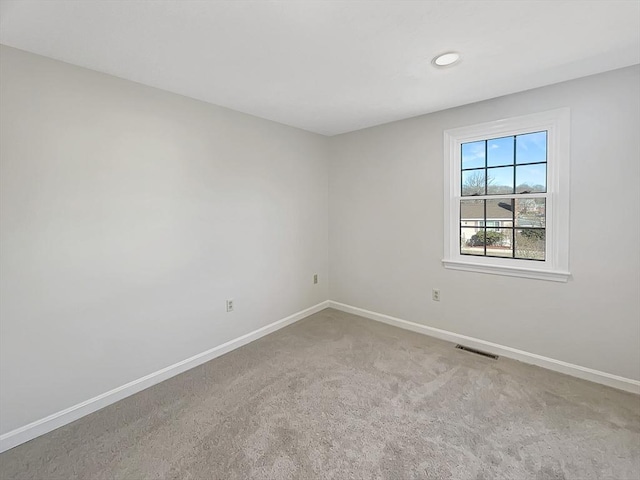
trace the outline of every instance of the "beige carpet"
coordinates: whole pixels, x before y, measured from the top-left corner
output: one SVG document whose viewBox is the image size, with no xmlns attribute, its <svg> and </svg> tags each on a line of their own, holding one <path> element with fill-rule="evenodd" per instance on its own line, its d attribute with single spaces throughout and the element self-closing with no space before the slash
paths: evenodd
<svg viewBox="0 0 640 480">
<path fill-rule="evenodd" d="M 1 480 L 140 479 L 475 479 L 640 479 L 640 397 L 502 358 L 495 361 L 454 349 L 454 345 L 333 310 L 325 311 L 12 450 L 0 455 Z"/>
</svg>

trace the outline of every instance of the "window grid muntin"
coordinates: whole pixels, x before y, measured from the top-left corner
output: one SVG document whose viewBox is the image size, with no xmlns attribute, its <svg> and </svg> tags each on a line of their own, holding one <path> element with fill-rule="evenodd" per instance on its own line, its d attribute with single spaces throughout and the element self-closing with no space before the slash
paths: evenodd
<svg viewBox="0 0 640 480">
<path fill-rule="evenodd" d="M 546 248 L 542 253 L 544 254 L 544 258 L 531 258 L 519 256 L 515 256 L 517 251 L 515 236 L 517 230 L 536 230 L 545 231 L 546 236 L 546 228 L 539 228 L 505 227 L 501 230 L 510 230 L 512 238 L 511 242 L 511 256 L 495 255 L 487 254 L 486 235 L 486 228 L 481 229 L 485 236 L 485 243 L 483 247 L 483 253 L 471 253 L 463 252 L 461 247 L 460 255 L 475 257 L 498 258 L 506 258 L 516 260 L 543 262 L 546 261 Z M 472 227 L 461 227 L 460 230 L 467 229 L 472 229 Z"/>
<path fill-rule="evenodd" d="M 511 216 L 510 218 L 511 226 L 488 227 L 487 222 L 489 222 L 487 215 L 487 201 L 492 199 L 474 197 L 458 198 L 459 224 L 458 230 L 459 246 L 459 254 L 465 256 L 495 258 L 510 258 L 516 260 L 543 262 L 547 260 L 546 232 L 547 228 L 547 214 L 548 200 L 546 194 L 540 194 L 534 197 L 511 195 L 509 199 L 511 203 Z M 516 201 L 526 199 L 535 199 L 538 198 L 544 198 L 544 227 L 530 226 L 518 226 L 516 220 Z M 533 258 L 517 256 L 517 251 L 516 232 L 523 230 L 535 230 L 544 232 L 544 249 L 542 253 L 543 258 Z M 499 255 L 492 255 L 487 253 L 487 230 L 494 230 L 509 231 L 511 252 L 511 256 Z M 482 222 L 482 226 L 463 226 L 462 200 L 473 201 L 483 201 L 483 219 L 476 222 Z M 474 230 L 478 233 L 483 232 L 483 246 L 482 253 L 469 253 L 463 251 L 463 231 L 469 231 Z M 505 196 L 496 195 L 500 198 L 505 198 Z"/>
<path fill-rule="evenodd" d="M 517 186 L 516 182 L 517 172 L 517 167 L 522 166 L 548 164 L 549 146 L 549 130 L 535 130 L 514 134 L 463 142 L 460 143 L 459 151 L 460 165 L 460 193 L 461 197 L 481 197 L 483 195 L 475 193 L 470 195 L 464 195 L 463 172 L 475 171 L 484 172 L 484 195 L 502 195 L 506 196 L 517 194 Z M 545 160 L 541 161 L 521 163 L 517 163 L 517 138 L 521 136 L 529 135 L 539 133 L 545 133 Z M 492 166 L 488 166 L 488 142 L 509 137 L 513 138 L 513 148 L 512 163 L 508 164 Z M 488 181 L 489 177 L 488 172 L 490 169 L 510 167 L 513 168 L 513 192 L 501 194 L 496 193 L 488 194 Z M 462 168 L 463 162 L 463 146 L 467 144 L 476 143 L 480 141 L 484 142 L 484 167 Z M 548 193 L 549 184 L 549 171 L 548 166 L 545 170 L 545 179 L 544 192 L 535 192 L 538 193 Z"/>
</svg>

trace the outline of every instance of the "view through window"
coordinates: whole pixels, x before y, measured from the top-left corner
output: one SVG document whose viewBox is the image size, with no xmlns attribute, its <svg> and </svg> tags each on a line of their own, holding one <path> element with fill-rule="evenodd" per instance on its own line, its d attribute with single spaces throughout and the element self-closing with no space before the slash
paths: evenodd
<svg viewBox="0 0 640 480">
<path fill-rule="evenodd" d="M 459 209 L 460 213 L 460 254 L 467 255 L 545 261 L 547 186 L 547 131 L 537 131 L 523 134 L 470 142 L 461 144 L 460 159 L 461 196 Z"/>
</svg>

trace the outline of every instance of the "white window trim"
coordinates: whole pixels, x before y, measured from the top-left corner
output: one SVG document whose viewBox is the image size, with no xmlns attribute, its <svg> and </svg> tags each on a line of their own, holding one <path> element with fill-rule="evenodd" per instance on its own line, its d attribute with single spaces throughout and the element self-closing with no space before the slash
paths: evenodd
<svg viewBox="0 0 640 480">
<path fill-rule="evenodd" d="M 569 264 L 570 143 L 570 111 L 568 107 L 555 110 L 452 129 L 444 131 L 444 222 L 445 230 L 443 264 L 445 268 L 451 269 L 562 282 L 567 282 L 570 276 Z M 514 135 L 543 130 L 548 132 L 547 164 L 546 245 L 546 261 L 541 261 L 461 255 L 459 241 L 461 166 L 460 152 L 462 143 Z"/>
</svg>

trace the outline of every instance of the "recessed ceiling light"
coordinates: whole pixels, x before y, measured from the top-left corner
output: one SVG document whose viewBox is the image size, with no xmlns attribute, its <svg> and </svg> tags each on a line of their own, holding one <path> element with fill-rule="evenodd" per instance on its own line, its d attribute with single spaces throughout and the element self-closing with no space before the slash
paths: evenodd
<svg viewBox="0 0 640 480">
<path fill-rule="evenodd" d="M 447 52 L 442 54 L 438 55 L 432 60 L 432 64 L 437 67 L 446 67 L 451 66 L 458 62 L 460 58 L 460 54 L 456 52 Z"/>
</svg>

